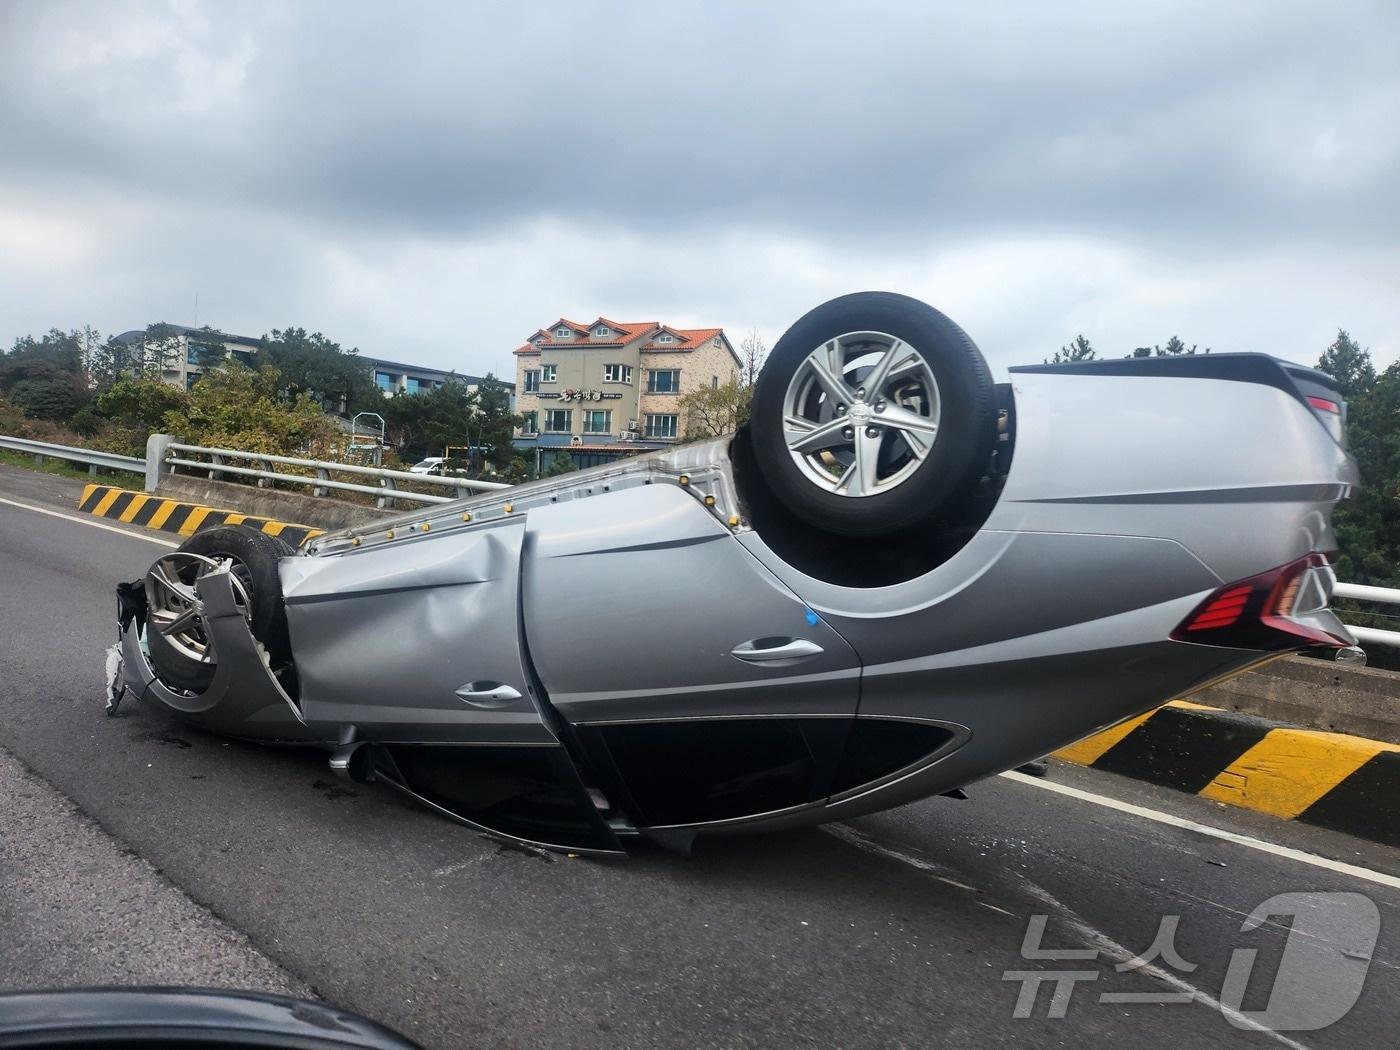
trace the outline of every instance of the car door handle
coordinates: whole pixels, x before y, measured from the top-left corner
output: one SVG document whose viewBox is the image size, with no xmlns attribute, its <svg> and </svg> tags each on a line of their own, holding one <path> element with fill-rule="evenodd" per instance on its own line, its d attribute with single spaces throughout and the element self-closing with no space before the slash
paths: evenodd
<svg viewBox="0 0 1400 1050">
<path fill-rule="evenodd" d="M 806 639 L 780 638 L 762 638 L 742 643 L 731 650 L 731 655 L 744 662 L 756 664 L 786 665 L 808 659 L 824 652 L 823 648 L 814 642 Z"/>
<path fill-rule="evenodd" d="M 483 681 L 468 683 L 454 692 L 458 697 L 467 703 L 482 707 L 495 707 L 504 705 L 521 698 L 522 694 L 511 686 L 501 683 Z"/>
</svg>

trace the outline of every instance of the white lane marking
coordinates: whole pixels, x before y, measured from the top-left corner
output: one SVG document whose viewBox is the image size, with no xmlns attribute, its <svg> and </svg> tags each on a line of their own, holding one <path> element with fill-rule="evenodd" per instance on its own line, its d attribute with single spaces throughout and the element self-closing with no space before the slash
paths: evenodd
<svg viewBox="0 0 1400 1050">
<path fill-rule="evenodd" d="M 135 539 L 142 540 L 171 548 L 176 548 L 180 545 L 177 543 L 108 525 L 102 522 L 83 517 L 36 506 L 0 497 L 0 503 L 55 517 L 112 532 Z"/>
<path fill-rule="evenodd" d="M 1276 856 L 1360 879 L 1395 889 L 1400 889 L 1400 877 L 1388 874 L 1207 825 L 1195 821 L 1020 773 L 1013 770 L 1004 772 L 1000 776 L 1024 784 L 1164 824 L 1200 833 Z"/>
<path fill-rule="evenodd" d="M 917 868 L 936 880 L 968 892 L 982 894 L 983 890 L 950 877 L 949 869 L 913 854 L 887 847 L 847 824 L 829 824 L 822 826 L 822 830 L 858 848 L 881 855 L 891 857 Z"/>
<path fill-rule="evenodd" d="M 1135 961 L 1136 955 L 1119 943 L 1091 926 L 1047 891 L 1023 876 L 1012 873 L 1016 881 L 1026 892 L 1043 906 L 1060 913 L 1060 917 L 1084 939 L 1101 953 L 1119 962 Z M 1291 1050 L 1309 1050 L 1302 1044 L 1298 1043 L 1239 1012 L 1169 971 L 1149 962 L 1134 968 L 1166 983 L 1182 992 L 1189 993 L 1193 999 L 1228 1016 L 1237 1026 L 1269 1035 Z M 901 862 L 945 882 L 953 881 L 940 874 L 947 869 L 914 853 L 880 844 L 872 838 L 847 825 L 823 825 L 823 830 L 860 849 Z M 979 900 L 984 907 L 1015 917 L 1013 913 Z"/>
<path fill-rule="evenodd" d="M 1132 968 L 1161 981 L 1183 993 L 1191 994 L 1193 1000 L 1218 1011 L 1236 1027 L 1259 1032 L 1270 1036 L 1291 1050 L 1309 1050 L 1305 1046 L 1229 1006 L 1170 971 L 1150 962 L 1137 963 L 1137 955 L 1118 942 L 1089 924 L 1042 887 L 1021 876 L 1017 876 L 1026 890 L 1044 906 L 1061 913 L 1060 918 L 1101 953 L 1121 963 L 1136 963 Z"/>
</svg>

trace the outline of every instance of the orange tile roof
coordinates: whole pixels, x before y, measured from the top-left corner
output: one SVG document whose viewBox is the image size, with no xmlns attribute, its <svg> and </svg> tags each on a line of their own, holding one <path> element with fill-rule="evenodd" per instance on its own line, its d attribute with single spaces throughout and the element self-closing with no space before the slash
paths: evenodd
<svg viewBox="0 0 1400 1050">
<path fill-rule="evenodd" d="M 691 350 L 722 333 L 722 328 L 690 329 L 678 329 L 662 325 L 662 331 L 668 332 L 676 337 L 677 343 L 656 343 L 655 336 L 641 347 L 642 351 L 675 352 Z"/>
</svg>

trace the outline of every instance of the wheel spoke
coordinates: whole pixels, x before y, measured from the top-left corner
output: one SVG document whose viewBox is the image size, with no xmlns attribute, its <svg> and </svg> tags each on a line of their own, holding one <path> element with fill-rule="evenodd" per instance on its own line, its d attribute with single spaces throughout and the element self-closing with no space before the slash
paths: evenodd
<svg viewBox="0 0 1400 1050">
<path fill-rule="evenodd" d="M 890 427 L 907 434 L 911 433 L 926 436 L 930 445 L 938 429 L 937 421 L 898 405 L 889 404 L 872 418 L 881 425 Z"/>
<path fill-rule="evenodd" d="M 151 568 L 151 574 L 159 584 L 172 594 L 185 601 L 190 602 L 194 601 L 196 597 L 193 588 L 170 578 L 165 572 L 165 562 L 158 562 Z"/>
<path fill-rule="evenodd" d="M 806 363 L 832 403 L 850 405 L 854 400 L 854 395 L 842 378 L 839 340 L 832 340 L 823 347 L 809 356 Z"/>
<path fill-rule="evenodd" d="M 907 365 L 912 358 L 917 363 L 917 355 L 911 351 L 906 352 L 904 343 L 897 338 L 880 358 L 864 380 L 863 384 L 867 392 L 867 400 L 874 402 L 893 373 Z"/>
<path fill-rule="evenodd" d="M 814 453 L 843 442 L 841 432 L 847 424 L 846 420 L 838 416 L 824 423 L 815 423 L 801 417 L 789 416 L 784 419 L 784 435 L 788 448 L 795 452 L 804 453 Z"/>
<path fill-rule="evenodd" d="M 874 493 L 878 478 L 878 465 L 882 436 L 869 437 L 864 428 L 857 430 L 854 440 L 854 459 L 840 479 L 835 492 L 849 496 L 863 496 Z"/>
<path fill-rule="evenodd" d="M 167 622 L 155 622 L 160 633 L 167 636 L 177 634 L 198 623 L 199 617 L 195 609 L 191 607 L 178 612 Z"/>
</svg>

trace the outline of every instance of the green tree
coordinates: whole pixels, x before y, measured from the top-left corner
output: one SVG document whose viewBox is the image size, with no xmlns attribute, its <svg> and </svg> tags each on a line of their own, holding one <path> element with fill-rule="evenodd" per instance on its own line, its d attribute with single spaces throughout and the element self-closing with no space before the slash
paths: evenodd
<svg viewBox="0 0 1400 1050">
<path fill-rule="evenodd" d="M 507 387 L 488 373 L 474 391 L 456 376 L 432 390 L 415 393 L 400 392 L 390 399 L 380 399 L 378 411 L 385 417 L 387 436 L 405 459 L 442 455 L 448 446 L 462 446 L 486 450 L 486 456 L 497 470 L 505 470 L 514 454 L 512 444 L 513 430 L 521 424 L 521 417 L 510 412 L 510 395 Z"/>
<path fill-rule="evenodd" d="M 282 396 L 282 383 L 275 369 L 252 370 L 231 361 L 206 372 L 200 382 L 190 390 L 183 405 L 164 414 L 163 429 L 195 444 L 277 454 L 291 454 L 333 447 L 339 439 L 339 431 L 315 402 L 303 394 L 289 404 Z"/>
<path fill-rule="evenodd" d="M 109 389 L 124 378 L 142 378 L 159 379 L 163 371 L 178 367 L 185 349 L 181 331 L 163 321 L 149 326 L 136 337 L 111 336 L 104 342 L 88 345 L 86 353 L 86 366 L 93 389 L 99 394 Z"/>
<path fill-rule="evenodd" d="M 489 371 L 478 384 L 476 405 L 473 420 L 477 446 L 487 449 L 491 463 L 499 470 L 506 470 L 515 455 L 513 444 L 514 431 L 522 425 L 523 417 L 511 412 L 509 389 Z"/>
<path fill-rule="evenodd" d="M 1344 397 L 1349 399 L 1356 395 L 1368 393 L 1374 388 L 1377 376 L 1368 350 L 1363 350 L 1345 330 L 1339 329 L 1335 340 L 1323 352 L 1316 367 L 1332 376 L 1337 382 Z"/>
<path fill-rule="evenodd" d="M 454 379 L 434 389 L 415 393 L 400 391 L 394 397 L 381 400 L 378 410 L 386 421 L 386 436 L 405 460 L 416 460 L 428 455 L 442 455 L 446 446 L 465 446 L 471 444 L 471 415 L 476 405 L 476 395 L 461 381 Z"/>
<path fill-rule="evenodd" d="M 735 378 L 717 387 L 703 387 L 680 398 L 678 405 L 686 415 L 687 427 L 684 441 L 704 440 L 733 433 L 747 421 L 753 389 L 743 385 Z"/>
<path fill-rule="evenodd" d="M 167 413 L 183 411 L 189 405 L 190 395 L 186 391 L 157 379 L 126 376 L 119 379 L 108 389 L 97 397 L 93 407 L 97 415 L 121 425 L 146 433 L 158 430 L 163 424 Z"/>
<path fill-rule="evenodd" d="M 1193 355 L 1200 353 L 1208 354 L 1212 351 L 1208 347 L 1201 351 L 1195 343 L 1188 347 L 1178 336 L 1174 335 L 1169 338 L 1166 345 L 1140 346 L 1127 355 L 1128 358 L 1161 357 L 1170 356 Z"/>
<path fill-rule="evenodd" d="M 346 350 L 319 332 L 307 333 L 304 328 L 293 327 L 274 331 L 265 337 L 257 358 L 259 369 L 275 369 L 280 375 L 286 396 L 291 399 L 304 395 L 314 398 L 328 411 L 347 414 L 364 409 L 377 409 L 381 396 L 366 365 L 359 357 L 358 348 Z"/>
<path fill-rule="evenodd" d="M 10 351 L 0 357 L 0 392 L 30 417 L 61 421 L 67 421 L 90 400 L 89 384 L 84 366 L 82 333 L 75 331 L 65 333 L 57 329 L 52 329 L 38 339 L 28 335 L 17 339 Z"/>
<path fill-rule="evenodd" d="M 1068 346 L 1061 347 L 1051 359 L 1046 359 L 1045 363 L 1054 364 L 1096 360 L 1097 356 L 1091 345 L 1090 341 L 1082 334 L 1078 334 Z"/>
</svg>

